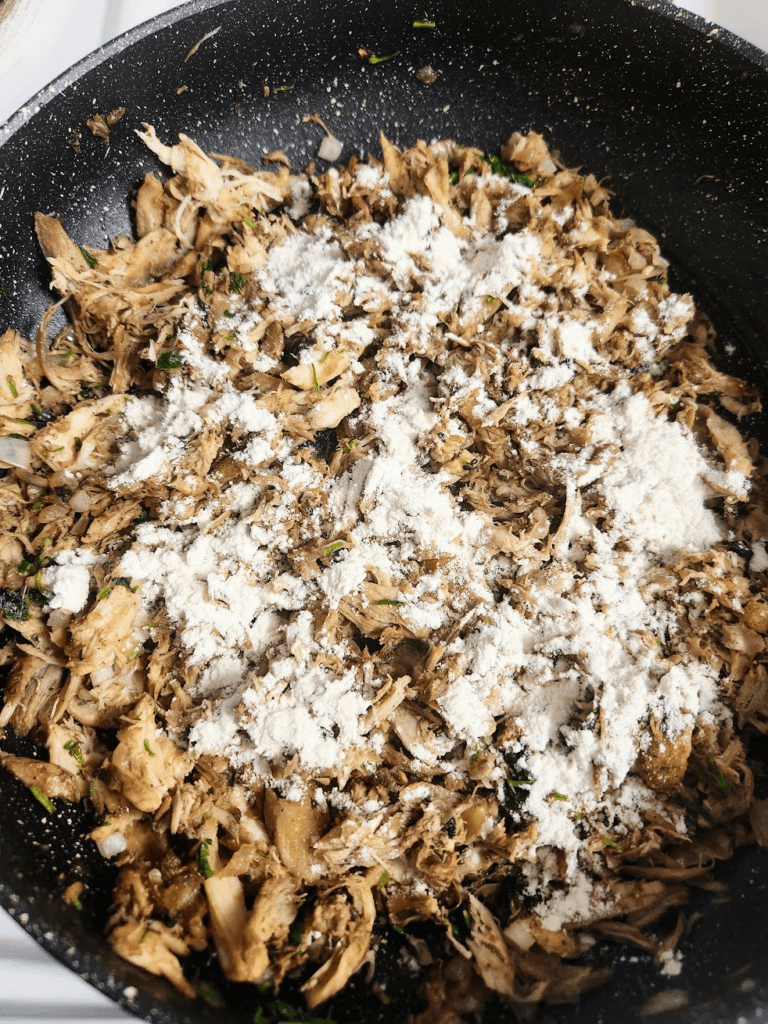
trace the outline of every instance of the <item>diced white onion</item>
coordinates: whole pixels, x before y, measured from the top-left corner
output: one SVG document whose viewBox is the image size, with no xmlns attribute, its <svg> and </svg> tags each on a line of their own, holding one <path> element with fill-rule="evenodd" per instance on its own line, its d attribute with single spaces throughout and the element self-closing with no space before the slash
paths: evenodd
<svg viewBox="0 0 768 1024">
<path fill-rule="evenodd" d="M 333 136 L 327 136 L 322 142 L 317 153 L 318 157 L 329 162 L 333 162 L 337 160 L 341 154 L 343 147 L 343 143 Z"/>
<path fill-rule="evenodd" d="M 31 468 L 31 448 L 28 440 L 20 438 L 4 437 L 0 437 L 0 463 L 5 465 L 17 467 L 29 471 Z"/>
<path fill-rule="evenodd" d="M 125 850 L 127 845 L 126 840 L 123 834 L 119 832 L 114 832 L 96 841 L 101 856 L 107 859 L 114 857 Z"/>
<path fill-rule="evenodd" d="M 69 504 L 73 511 L 80 513 L 87 511 L 90 506 L 90 499 L 86 491 L 82 490 L 76 490 L 71 496 L 69 500 Z"/>
</svg>

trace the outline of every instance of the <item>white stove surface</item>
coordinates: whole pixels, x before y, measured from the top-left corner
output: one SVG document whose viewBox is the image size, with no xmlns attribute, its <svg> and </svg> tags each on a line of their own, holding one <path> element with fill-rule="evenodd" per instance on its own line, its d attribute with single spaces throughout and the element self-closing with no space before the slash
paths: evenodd
<svg viewBox="0 0 768 1024">
<path fill-rule="evenodd" d="M 66 0 L 17 0 L 17 6 L 0 28 L 0 125 L 24 104 L 26 100 L 93 49 L 143 21 L 180 5 L 174 0 Z M 96 990 L 61 965 L 40 948 L 6 912 L 0 909 L 0 1023 L 5 1024 L 59 1024 L 63 1021 L 113 1022 L 120 1019 L 135 1020 Z M 743 36 L 768 51 L 768 0 L 686 0 L 678 4 Z"/>
</svg>

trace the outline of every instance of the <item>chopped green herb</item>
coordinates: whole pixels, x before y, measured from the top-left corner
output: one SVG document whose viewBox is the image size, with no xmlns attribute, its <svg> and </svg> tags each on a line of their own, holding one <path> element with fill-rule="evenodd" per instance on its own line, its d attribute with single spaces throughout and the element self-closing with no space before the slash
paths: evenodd
<svg viewBox="0 0 768 1024">
<path fill-rule="evenodd" d="M 230 272 L 229 278 L 230 290 L 235 293 L 239 293 L 246 282 L 246 275 L 242 273 Z"/>
<path fill-rule="evenodd" d="M 8 293 L 6 288 L 5 283 L 2 277 L 0 277 L 0 297 L 4 299 L 8 299 Z"/>
<path fill-rule="evenodd" d="M 514 788 L 531 785 L 531 779 L 522 779 L 518 780 L 512 779 L 506 779 L 507 783 L 510 787 Z"/>
<path fill-rule="evenodd" d="M 100 590 L 96 597 L 96 602 L 106 599 L 111 593 L 113 589 L 114 589 L 112 585 L 108 585 L 101 590 Z"/>
<path fill-rule="evenodd" d="M 302 941 L 303 933 L 303 926 L 300 921 L 290 932 L 290 938 L 294 945 L 300 945 Z"/>
<path fill-rule="evenodd" d="M 15 399 L 19 397 L 19 393 L 14 380 L 12 376 L 8 375 L 6 379 L 8 386 L 13 398 Z"/>
<path fill-rule="evenodd" d="M 715 780 L 718 787 L 723 793 L 729 793 L 731 789 L 731 780 L 722 772 L 718 768 L 714 759 L 711 759 L 710 764 L 712 770 L 715 775 Z"/>
<path fill-rule="evenodd" d="M 390 875 L 387 871 L 383 871 L 378 881 L 377 886 L 377 890 L 383 890 L 390 880 Z"/>
<path fill-rule="evenodd" d="M 576 820 L 584 820 L 586 817 L 586 812 L 583 812 L 583 811 L 576 814 Z"/>
<path fill-rule="evenodd" d="M 435 21 L 414 21 L 412 27 L 418 29 L 435 29 Z"/>
<path fill-rule="evenodd" d="M 273 987 L 273 980 L 268 980 L 261 983 L 257 984 L 257 988 L 259 992 L 264 993 L 269 992 Z"/>
<path fill-rule="evenodd" d="M 549 794 L 549 798 L 554 800 L 561 801 L 567 801 L 568 797 L 565 795 L 555 791 L 553 791 Z"/>
<path fill-rule="evenodd" d="M 242 221 L 256 233 L 257 227 L 256 222 L 252 218 L 248 217 L 244 217 Z"/>
<path fill-rule="evenodd" d="M 145 739 L 143 744 L 144 748 L 148 755 L 153 757 L 157 755 L 155 753 L 151 748 L 149 744 L 148 740 Z"/>
<path fill-rule="evenodd" d="M 202 310 L 206 310 L 207 308 L 206 304 L 203 301 L 199 294 L 195 296 L 196 305 Z"/>
<path fill-rule="evenodd" d="M 485 298 L 485 302 L 486 304 L 490 304 L 496 301 L 498 301 L 496 297 L 494 296 L 490 296 L 490 295 Z"/>
<path fill-rule="evenodd" d="M 458 171 L 451 171 L 449 174 L 449 181 L 454 185 L 458 183 L 459 178 Z"/>
<path fill-rule="evenodd" d="M 359 445 L 359 441 L 356 439 L 352 439 L 346 444 L 342 448 L 342 453 L 347 453 L 351 452 L 353 448 L 357 447 Z"/>
<path fill-rule="evenodd" d="M 199 853 L 199 864 L 201 873 L 205 879 L 212 878 L 215 873 L 209 862 L 210 849 L 212 840 L 206 839 L 201 842 Z"/>
<path fill-rule="evenodd" d="M 234 318 L 236 314 L 228 310 L 224 310 L 222 315 L 225 317 L 230 318 Z"/>
<path fill-rule="evenodd" d="M 464 911 L 463 914 L 464 923 L 468 929 L 471 929 L 471 918 L 470 914 L 466 911 Z"/>
<path fill-rule="evenodd" d="M 184 361 L 183 355 L 179 352 L 169 350 L 163 352 L 157 360 L 157 368 L 165 370 L 178 368 L 182 366 Z"/>
<path fill-rule="evenodd" d="M 403 929 L 400 925 L 394 924 L 392 926 L 394 931 L 398 933 L 399 934 L 405 934 Z"/>
<path fill-rule="evenodd" d="M 93 256 L 81 247 L 77 246 L 87 264 L 92 269 L 98 262 L 97 258 Z"/>
<path fill-rule="evenodd" d="M 375 65 L 386 61 L 399 54 L 395 53 L 387 55 L 378 56 L 372 53 L 368 55 L 368 65 Z"/>
<path fill-rule="evenodd" d="M 405 602 L 397 600 L 389 599 L 376 600 L 376 604 L 380 606 L 401 606 L 405 604 Z"/>
<path fill-rule="evenodd" d="M 276 93 L 292 91 L 294 90 L 294 84 L 285 85 L 276 87 L 272 90 Z"/>
<path fill-rule="evenodd" d="M 464 172 L 464 177 L 468 176 L 472 174 L 477 174 L 478 172 L 477 168 L 473 166 L 471 166 Z"/>
<path fill-rule="evenodd" d="M 44 808 L 48 813 L 55 813 L 56 809 L 54 804 L 38 786 L 34 785 L 29 787 L 31 793 L 35 798 Z"/>
<path fill-rule="evenodd" d="M 79 911 L 83 910 L 83 906 L 81 901 L 76 895 L 70 900 L 70 904 Z"/>
<path fill-rule="evenodd" d="M 337 541 L 332 543 L 323 549 L 323 556 L 327 556 L 342 548 L 346 546 L 344 541 Z"/>
<path fill-rule="evenodd" d="M 28 576 L 32 574 L 36 571 L 36 565 L 28 560 L 23 560 L 16 569 L 18 573 L 24 576 Z"/>
<path fill-rule="evenodd" d="M 142 628 L 147 630 L 157 628 L 170 628 L 167 624 L 156 621 L 152 621 L 142 626 Z"/>
<path fill-rule="evenodd" d="M 621 851 L 620 845 L 614 840 L 608 837 L 602 837 L 602 840 L 605 846 Z"/>
<path fill-rule="evenodd" d="M 452 922 L 447 914 L 443 916 L 448 923 L 451 930 L 451 932 L 454 937 L 458 937 L 460 934 L 458 927 Z"/>
<path fill-rule="evenodd" d="M 75 740 L 71 740 L 64 744 L 63 749 L 68 751 L 70 754 L 80 766 L 84 765 L 84 759 L 80 745 Z"/>
<path fill-rule="evenodd" d="M 319 361 L 320 364 L 322 364 L 326 361 L 332 350 L 328 350 Z"/>
<path fill-rule="evenodd" d="M 65 366 L 68 363 L 75 351 L 70 347 L 62 356 L 62 361 Z"/>
<path fill-rule="evenodd" d="M 34 510 L 38 510 L 42 507 L 43 503 L 43 501 L 39 499 L 32 503 L 31 508 Z"/>
<path fill-rule="evenodd" d="M 60 446 L 52 449 L 43 449 L 43 453 L 47 455 L 48 454 L 56 453 L 60 452 L 64 450 L 64 446 Z"/>
<path fill-rule="evenodd" d="M 508 170 L 506 166 L 498 156 L 494 155 L 483 154 L 480 159 L 490 166 L 492 171 L 497 174 L 504 176 L 507 176 Z"/>
<path fill-rule="evenodd" d="M 253 1024 L 270 1024 L 270 1019 L 266 1016 L 261 1008 L 258 1008 L 255 1013 L 253 1019 Z"/>
<path fill-rule="evenodd" d="M 477 752 L 472 755 L 471 754 L 470 760 L 472 761 L 476 761 L 479 757 L 480 756 L 479 752 Z"/>
<path fill-rule="evenodd" d="M 315 391 L 320 391 L 320 387 L 318 381 L 315 365 L 311 363 L 312 367 L 312 371 L 313 385 Z"/>
</svg>

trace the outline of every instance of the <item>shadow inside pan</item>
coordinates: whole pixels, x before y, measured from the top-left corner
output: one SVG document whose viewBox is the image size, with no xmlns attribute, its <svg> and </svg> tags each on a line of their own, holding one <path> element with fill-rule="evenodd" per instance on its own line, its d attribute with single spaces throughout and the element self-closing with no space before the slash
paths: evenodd
<svg viewBox="0 0 768 1024">
<path fill-rule="evenodd" d="M 768 120 L 768 64 L 759 52 L 667 4 L 622 0 L 489 0 L 465 6 L 438 0 L 427 11 L 436 28 L 415 30 L 412 23 L 425 12 L 409 3 L 307 0 L 271 5 L 242 0 L 195 2 L 117 40 L 41 94 L 1 132 L 0 324 L 32 337 L 49 296 L 47 270 L 32 237 L 33 212 L 57 213 L 78 242 L 98 246 L 131 226 L 130 198 L 146 171 L 160 168 L 130 129 L 150 121 L 165 142 L 186 131 L 206 150 L 235 153 L 257 166 L 263 153 L 280 145 L 298 168 L 313 158 L 323 134 L 300 116 L 317 112 L 345 144 L 344 156 L 378 150 L 379 130 L 400 145 L 447 136 L 495 151 L 513 130 L 540 130 L 568 163 L 597 174 L 617 195 L 613 205 L 659 236 L 670 265 L 670 285 L 691 293 L 713 319 L 725 348 L 721 366 L 764 387 L 768 349 L 768 152 L 763 133 Z M 101 941 L 115 871 L 82 836 L 92 825 L 87 808 L 72 807 L 48 817 L 23 786 L 0 771 L 0 900 L 48 950 L 126 1007 L 159 1022 L 219 1021 L 222 1013 L 202 998 L 191 1004 L 166 983 L 117 959 Z M 575 1006 L 535 1010 L 536 1019 L 573 1024 L 622 1021 L 730 1022 L 768 1006 L 768 882 L 762 853 L 746 849 L 720 872 L 731 888 L 731 901 L 717 905 L 704 893 L 695 902 L 702 916 L 685 944 L 683 972 L 665 979 L 640 951 L 598 943 L 589 961 L 614 966 L 614 980 Z M 400 938 L 390 932 L 376 959 L 388 1005 L 374 998 L 360 974 L 324 1010 L 335 1022 L 404 1022 L 419 1005 L 420 977 L 412 972 Z M 251 1021 L 258 1002 L 252 988 L 224 984 L 213 956 L 194 964 L 209 999 L 225 998 L 229 1020 Z M 107 149 L 84 128 L 87 116 L 126 106 Z M 58 898 L 78 876 L 87 883 L 80 913 Z M 665 989 L 676 1008 L 646 1019 L 640 1009 Z M 494 1004 L 485 1013 L 488 1023 L 517 1019 L 511 1007 Z M 414 73 L 428 63 L 440 73 L 433 85 L 422 85 Z M 373 66 L 360 59 L 360 46 L 391 59 Z M 3 749 L 29 752 L 29 745 L 8 736 Z M 184 58 L 194 43 L 217 28 L 187 62 Z M 748 425 L 762 439 L 763 422 Z"/>
</svg>

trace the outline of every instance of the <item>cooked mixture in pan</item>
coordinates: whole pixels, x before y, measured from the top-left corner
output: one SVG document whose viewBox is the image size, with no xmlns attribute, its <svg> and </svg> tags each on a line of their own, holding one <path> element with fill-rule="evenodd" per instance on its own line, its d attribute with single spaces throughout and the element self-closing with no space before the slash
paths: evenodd
<svg viewBox="0 0 768 1024">
<path fill-rule="evenodd" d="M 767 802 L 756 800 L 743 738 L 768 729 L 766 491 L 756 449 L 734 425 L 760 407 L 752 387 L 712 367 L 713 331 L 688 296 L 671 293 L 656 239 L 610 211 L 608 193 L 592 176 L 564 168 L 539 135 L 513 135 L 496 158 L 446 140 L 401 152 L 382 137 L 383 158 L 294 175 L 282 153 L 270 154 L 277 171 L 254 170 L 235 157 L 206 155 L 188 138 L 169 148 L 148 125 L 140 137 L 174 172 L 164 184 L 148 173 L 135 198 L 136 240 L 120 236 L 107 251 L 76 244 L 59 221 L 39 214 L 37 232 L 70 321 L 51 341 L 52 305 L 33 344 L 11 330 L 0 339 L 2 613 L 9 678 L 0 724 L 41 743 L 50 759 L 0 758 L 44 802 L 90 800 L 103 820 L 91 837 L 120 868 L 108 938 L 118 953 L 195 995 L 184 955 L 215 946 L 225 977 L 278 993 L 285 976 L 300 977 L 309 1008 L 324 1003 L 361 969 L 382 1001 L 375 954 L 381 941 L 398 942 L 428 973 L 418 1024 L 451 1024 L 495 993 L 518 1003 L 570 1000 L 606 976 L 578 958 L 603 936 L 648 950 L 667 974 L 679 973 L 689 885 L 718 890 L 711 868 L 741 844 L 768 839 Z"/>
</svg>

